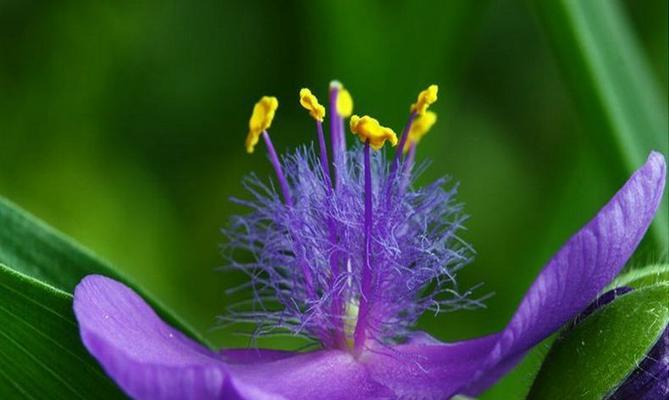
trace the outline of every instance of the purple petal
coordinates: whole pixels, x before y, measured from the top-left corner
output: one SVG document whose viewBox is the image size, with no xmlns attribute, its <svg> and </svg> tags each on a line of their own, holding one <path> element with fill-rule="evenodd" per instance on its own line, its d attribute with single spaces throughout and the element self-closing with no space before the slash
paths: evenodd
<svg viewBox="0 0 669 400">
<path fill-rule="evenodd" d="M 299 353 L 289 351 L 265 349 L 247 348 L 240 348 L 238 349 L 223 349 L 219 351 L 219 353 L 223 361 L 228 364 L 249 364 L 276 361 L 294 356 Z"/>
<path fill-rule="evenodd" d="M 598 213 L 593 219 L 574 235 L 567 242 L 547 264 L 526 294 L 511 321 L 503 331 L 479 374 L 480 380 L 468 388 L 467 393 L 478 393 L 494 382 L 489 376 L 500 375 L 514 366 L 508 359 L 522 359 L 521 355 L 575 317 L 588 306 L 602 289 L 618 274 L 640 242 L 651 223 L 663 195 L 666 171 L 665 160 L 660 153 L 652 152 L 645 163 Z M 488 375 L 487 379 L 483 378 L 484 373 Z"/>
<path fill-rule="evenodd" d="M 301 353 L 274 361 L 266 362 L 256 362 L 249 364 L 235 364 L 230 366 L 235 377 L 252 386 L 259 387 L 268 392 L 275 393 L 291 400 L 309 400 L 313 399 L 336 400 L 348 400 L 387 399 L 396 398 L 393 392 L 381 382 L 375 382 L 373 374 L 369 372 L 370 363 L 363 357 L 358 360 L 348 352 L 339 350 L 323 350 L 305 353 Z"/>
<path fill-rule="evenodd" d="M 74 310 L 79 323 L 81 337 L 88 350 L 100 363 L 105 370 L 128 395 L 140 399 L 183 399 L 304 400 L 317 398 L 330 400 L 345 399 L 354 400 L 392 398 L 393 394 L 389 389 L 374 381 L 365 363 L 342 351 L 319 351 L 307 353 L 293 353 L 273 350 L 233 349 L 215 353 L 203 347 L 163 322 L 137 294 L 123 284 L 102 276 L 92 275 L 83 279 L 75 289 Z"/>
<path fill-rule="evenodd" d="M 587 307 L 604 287 L 610 283 L 623 267 L 645 234 L 659 205 L 663 193 L 666 171 L 664 158 L 661 154 L 653 152 L 644 166 L 640 168 L 597 215 L 568 241 L 548 263 L 528 291 L 511 321 L 502 334 L 493 358 L 500 359 L 503 355 L 524 352 L 548 336 Z"/>
<path fill-rule="evenodd" d="M 476 339 L 450 344 L 440 343 L 426 334 L 421 333 L 406 344 L 395 346 L 391 348 L 382 348 L 371 351 L 364 360 L 374 380 L 392 389 L 398 398 L 449 398 L 456 393 L 473 379 L 498 339 L 497 334 Z"/>
<path fill-rule="evenodd" d="M 92 355 L 98 360 L 105 370 L 127 394 L 135 398 L 148 399 L 192 399 L 223 398 L 230 399 L 271 398 L 260 393 L 255 389 L 233 383 L 227 367 L 216 354 L 194 342 L 178 331 L 165 324 L 139 296 L 123 284 L 102 276 L 92 275 L 84 278 L 75 289 L 74 300 L 74 311 L 78 320 L 82 341 Z"/>
</svg>

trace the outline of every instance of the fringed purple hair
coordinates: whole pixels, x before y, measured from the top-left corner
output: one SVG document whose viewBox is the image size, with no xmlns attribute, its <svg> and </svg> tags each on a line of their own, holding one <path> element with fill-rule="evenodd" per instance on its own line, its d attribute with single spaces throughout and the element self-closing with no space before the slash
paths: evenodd
<svg viewBox="0 0 669 400">
<path fill-rule="evenodd" d="M 353 345 L 359 350 L 368 339 L 382 343 L 405 337 L 419 316 L 428 309 L 436 313 L 480 304 L 460 291 L 455 280 L 455 273 L 470 261 L 473 249 L 456 235 L 465 219 L 461 205 L 455 201 L 457 185 L 446 187 L 447 179 L 440 179 L 426 187 L 414 187 L 413 162 L 402 162 L 399 155 L 389 163 L 382 151 L 372 151 L 368 141 L 346 152 L 342 116 L 338 113 L 332 134 L 335 162 L 330 166 L 326 150 L 317 154 L 312 146 L 305 146 L 286 156 L 275 167 L 283 195 L 271 184 L 251 174 L 243 184 L 252 197 L 248 200 L 232 199 L 235 203 L 248 207 L 251 213 L 234 217 L 230 228 L 225 230 L 228 241 L 227 252 L 230 265 L 248 275 L 254 294 L 252 305 L 245 302 L 231 307 L 224 321 L 258 323 L 257 335 L 281 328 L 316 339 L 326 348 L 344 348 Z M 411 138 L 411 148 L 415 149 L 416 133 L 409 134 L 410 127 L 403 134 L 404 142 Z M 252 261 L 238 261 L 239 249 L 252 254 Z M 269 145 L 270 160 L 277 159 L 266 131 L 263 136 Z M 324 145 L 321 120 L 316 119 L 319 141 Z M 341 88 L 335 84 L 330 89 L 335 92 Z M 420 118 L 415 111 L 410 119 Z"/>
</svg>

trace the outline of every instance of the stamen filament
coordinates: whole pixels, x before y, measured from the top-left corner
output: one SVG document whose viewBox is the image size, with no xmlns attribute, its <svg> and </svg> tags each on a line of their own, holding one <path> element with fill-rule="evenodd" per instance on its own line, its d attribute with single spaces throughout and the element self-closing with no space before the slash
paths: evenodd
<svg viewBox="0 0 669 400">
<path fill-rule="evenodd" d="M 408 136 L 414 121 L 418 114 L 414 110 L 410 115 L 408 120 L 402 132 L 398 147 L 397 147 L 391 167 L 390 173 L 391 184 L 393 179 L 394 180 L 404 148 L 408 139 Z"/>
<path fill-rule="evenodd" d="M 331 185 L 330 168 L 328 160 L 327 150 L 323 128 L 322 121 L 316 120 L 316 124 L 317 128 L 319 145 L 320 149 L 320 158 L 321 164 L 323 171 L 323 175 L 327 186 L 330 187 Z"/>
<path fill-rule="evenodd" d="M 289 187 L 288 182 L 284 174 L 280 161 L 270 138 L 266 130 L 261 133 L 266 144 L 268 154 L 272 165 L 275 171 L 284 199 L 285 203 L 289 206 L 293 206 L 293 201 L 291 196 Z"/>
<path fill-rule="evenodd" d="M 403 130 L 392 162 L 390 168 L 390 172 L 385 183 L 384 192 L 385 196 L 389 205 L 393 200 L 393 195 L 392 190 L 395 183 L 401 158 L 408 139 L 409 133 L 417 116 L 417 112 L 412 111 L 406 124 Z M 400 193 L 404 190 L 405 186 L 404 184 L 400 184 Z"/>
<path fill-rule="evenodd" d="M 333 288 L 338 281 L 339 275 L 339 264 L 340 258 L 337 249 L 337 235 L 336 224 L 332 217 L 328 216 L 327 221 L 328 235 L 328 239 L 332 247 L 332 251 L 329 257 L 330 269 L 331 271 L 330 284 Z M 327 154 L 327 150 L 322 122 L 316 120 L 319 141 L 321 165 L 327 190 L 327 196 L 324 207 L 330 207 L 329 202 L 333 194 L 332 182 Z M 331 315 L 333 316 L 333 325 L 335 326 L 334 335 L 334 342 L 341 346 L 345 345 L 345 339 L 343 331 L 343 321 L 340 320 L 341 311 L 343 307 L 340 295 L 335 294 L 332 303 Z M 336 118 L 333 114 L 330 119 Z"/>
<path fill-rule="evenodd" d="M 267 131 L 263 131 L 262 135 L 266 145 L 270 161 L 275 171 L 286 205 L 290 207 L 294 206 L 288 183 L 283 171 L 281 164 L 275 149 Z M 296 254 L 300 268 L 305 281 L 305 288 L 308 299 L 316 299 L 317 297 L 314 288 L 314 284 L 312 274 L 307 260 L 303 254 Z M 321 337 L 326 338 L 323 333 Z"/>
<path fill-rule="evenodd" d="M 371 257 L 371 238 L 373 222 L 373 212 L 372 208 L 373 204 L 371 168 L 371 149 L 369 139 L 364 144 L 364 197 L 364 233 L 363 266 L 361 276 L 361 282 L 359 311 L 354 336 L 354 350 L 356 354 L 359 354 L 366 340 L 367 320 L 371 297 L 372 274 Z"/>
<path fill-rule="evenodd" d="M 401 192 L 405 192 L 411 180 L 411 172 L 414 166 L 416 153 L 417 143 L 413 141 L 409 143 L 409 148 L 406 155 L 405 159 L 405 163 L 403 167 L 402 181 L 400 187 Z"/>
<path fill-rule="evenodd" d="M 340 273 L 339 269 L 340 255 L 337 249 L 337 234 L 335 222 L 332 218 L 329 218 L 327 223 L 328 225 L 328 238 L 333 248 L 329 258 L 331 274 L 330 279 L 330 285 L 332 290 L 333 296 L 331 307 L 331 315 L 333 316 L 334 334 L 334 342 L 341 348 L 346 348 L 345 325 L 346 321 L 340 317 L 343 309 L 342 295 L 342 291 L 335 290 L 335 286 L 340 283 Z"/>
<path fill-rule="evenodd" d="M 330 85 L 329 101 L 330 105 L 330 128 L 333 158 L 335 169 L 335 186 L 339 188 L 346 166 L 346 159 L 345 155 L 346 151 L 346 140 L 343 122 L 343 116 L 339 113 L 337 108 L 338 100 L 342 87 L 339 82 L 333 81 Z"/>
<path fill-rule="evenodd" d="M 416 146 L 417 148 L 416 142 L 413 142 L 409 144 L 409 148 L 405 161 L 405 172 L 407 173 L 411 171 L 415 162 L 416 150 Z"/>
<path fill-rule="evenodd" d="M 334 345 L 345 347 L 344 327 L 341 318 L 342 303 L 341 296 L 337 294 L 336 286 L 339 279 L 339 261 L 336 223 L 331 215 L 326 216 L 327 231 L 328 233 L 327 239 L 331 246 L 331 250 L 328 260 L 330 266 L 329 289 L 333 296 L 331 301 L 329 318 L 331 323 L 334 328 L 332 337 L 328 336 L 328 341 L 334 342 Z M 325 114 L 325 108 L 319 104 L 318 99 L 313 95 L 309 89 L 305 88 L 300 90 L 300 103 L 305 109 L 309 110 L 311 116 L 315 119 L 320 152 L 319 154 L 326 194 L 324 198 L 323 206 L 326 210 L 333 206 L 331 202 L 333 195 L 332 179 L 330 173 L 330 165 L 328 159 L 327 147 L 323 127 L 323 121 Z M 331 118 L 337 112 L 331 110 Z"/>
</svg>

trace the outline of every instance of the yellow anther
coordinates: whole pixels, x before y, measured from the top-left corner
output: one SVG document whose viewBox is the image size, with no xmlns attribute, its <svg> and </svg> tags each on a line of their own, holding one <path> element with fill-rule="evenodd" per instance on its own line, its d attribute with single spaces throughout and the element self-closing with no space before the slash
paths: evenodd
<svg viewBox="0 0 669 400">
<path fill-rule="evenodd" d="M 300 99 L 300 103 L 304 108 L 308 110 L 313 118 L 318 121 L 323 121 L 325 114 L 325 108 L 319 103 L 317 98 L 312 93 L 308 88 L 302 88 L 299 93 Z"/>
<path fill-rule="evenodd" d="M 249 121 L 249 131 L 245 143 L 246 151 L 250 154 L 254 152 L 254 146 L 258 143 L 260 135 L 271 126 L 272 121 L 275 115 L 275 112 L 278 107 L 278 100 L 276 97 L 264 96 L 256 103 L 253 109 L 252 115 Z"/>
<path fill-rule="evenodd" d="M 437 114 L 431 111 L 427 111 L 423 114 L 418 116 L 413 122 L 410 129 L 407 142 L 405 143 L 404 152 L 408 151 L 412 143 L 418 143 L 422 138 L 431 128 L 437 120 Z"/>
<path fill-rule="evenodd" d="M 352 132 L 357 135 L 362 142 L 369 142 L 370 146 L 375 150 L 382 148 L 386 140 L 389 140 L 392 146 L 396 145 L 398 141 L 397 137 L 393 130 L 389 128 L 381 126 L 377 120 L 371 117 L 367 116 L 360 117 L 356 115 L 353 115 L 350 120 L 350 127 Z"/>
<path fill-rule="evenodd" d="M 429 106 L 434 103 L 437 99 L 438 86 L 433 84 L 426 89 L 420 92 L 417 99 L 416 103 L 412 104 L 410 111 L 413 113 L 414 112 L 420 115 L 424 114 Z"/>
<path fill-rule="evenodd" d="M 353 100 L 349 92 L 345 88 L 341 87 L 337 95 L 336 106 L 337 112 L 340 116 L 344 118 L 348 117 L 352 114 L 353 106 Z"/>
<path fill-rule="evenodd" d="M 353 100 L 349 92 L 345 89 L 341 83 L 335 80 L 330 82 L 330 90 L 337 89 L 337 97 L 335 106 L 337 114 L 341 117 L 345 118 L 349 117 L 352 113 L 353 107 Z"/>
</svg>

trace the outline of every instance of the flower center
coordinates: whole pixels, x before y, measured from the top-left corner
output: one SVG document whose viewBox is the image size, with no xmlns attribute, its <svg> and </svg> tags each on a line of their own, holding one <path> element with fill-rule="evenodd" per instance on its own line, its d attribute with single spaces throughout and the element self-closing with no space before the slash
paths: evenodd
<svg viewBox="0 0 669 400">
<path fill-rule="evenodd" d="M 436 99 L 437 89 L 434 85 L 419 95 L 400 138 L 369 116 L 350 116 L 350 129 L 363 143 L 347 151 L 343 120 L 351 114 L 353 103 L 349 94 L 339 83 L 332 83 L 329 97 L 331 146 L 328 152 L 323 125 L 327 112 L 312 92 L 306 89 L 300 90 L 300 104 L 309 111 L 315 122 L 318 151 L 305 147 L 281 158 L 274 148 L 268 130 L 278 106 L 276 99 L 266 97 L 254 108 L 247 147 L 250 151 L 262 135 L 278 182 L 279 192 L 254 176 L 247 178 L 246 187 L 252 195 L 251 200 L 236 200 L 239 204 L 249 207 L 251 214 L 234 217 L 232 227 L 227 232 L 232 250 L 243 250 L 252 254 L 252 261 L 239 261 L 231 255 L 232 267 L 248 274 L 255 294 L 248 310 L 232 309 L 228 320 L 258 323 L 259 335 L 280 327 L 317 339 L 323 347 L 344 349 L 358 355 L 370 341 L 389 341 L 406 335 L 417 318 L 428 309 L 436 311 L 452 308 L 460 300 L 454 278 L 455 272 L 469 261 L 470 248 L 455 235 L 464 221 L 459 204 L 454 204 L 455 189 L 445 190 L 443 179 L 423 188 L 412 188 L 414 157 L 417 143 L 437 118 L 426 110 Z M 382 147 L 387 142 L 398 147 L 388 161 Z"/>
</svg>

